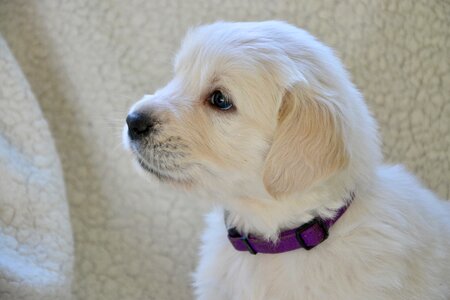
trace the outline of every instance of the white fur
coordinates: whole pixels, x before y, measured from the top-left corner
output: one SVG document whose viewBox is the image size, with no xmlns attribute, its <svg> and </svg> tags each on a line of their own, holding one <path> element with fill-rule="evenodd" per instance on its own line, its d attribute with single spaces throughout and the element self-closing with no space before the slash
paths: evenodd
<svg viewBox="0 0 450 300">
<path fill-rule="evenodd" d="M 384 166 L 377 136 L 377 127 L 362 98 L 339 61 L 329 48 L 317 41 L 305 31 L 281 22 L 241 23 L 220 23 L 198 27 L 188 34 L 175 61 L 175 77 L 166 87 L 138 103 L 132 110 L 149 109 L 166 115 L 158 139 L 162 141 L 171 136 L 179 137 L 182 155 L 157 156 L 154 150 L 134 149 L 168 179 L 210 192 L 218 206 L 207 216 L 207 228 L 203 237 L 200 262 L 194 277 L 195 292 L 199 300 L 245 299 L 450 299 L 450 206 L 427 190 L 403 168 Z M 336 133 L 344 142 L 346 166 L 327 172 L 327 166 L 316 166 L 302 154 L 303 149 L 286 149 L 297 153 L 305 168 L 325 168 L 321 177 L 312 181 L 306 188 L 298 181 L 298 189 L 282 195 L 274 195 L 263 181 L 267 159 L 278 125 L 277 116 L 287 93 L 301 100 L 306 92 L 333 116 Z M 357 195 L 348 210 L 331 229 L 327 240 L 309 252 L 302 249 L 281 254 L 251 254 L 236 251 L 227 240 L 223 216 L 223 207 L 230 211 L 229 223 L 245 234 L 250 232 L 275 241 L 280 231 L 298 226 L 316 216 L 331 217 L 334 209 L 341 207 L 350 190 Z M 229 90 L 237 109 L 233 114 L 214 111 L 203 105 L 203 98 L 216 86 Z M 275 178 L 295 179 L 278 169 Z M 163 169 L 166 165 L 182 166 L 177 170 Z M 311 145 L 319 150 L 327 145 Z"/>
</svg>

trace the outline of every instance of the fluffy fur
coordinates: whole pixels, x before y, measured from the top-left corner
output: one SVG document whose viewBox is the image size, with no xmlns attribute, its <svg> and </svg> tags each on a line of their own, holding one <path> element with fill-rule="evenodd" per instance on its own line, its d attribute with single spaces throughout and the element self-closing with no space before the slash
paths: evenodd
<svg viewBox="0 0 450 300">
<path fill-rule="evenodd" d="M 383 166 L 376 124 L 362 98 L 333 52 L 306 32 L 285 23 L 272 21 L 256 23 L 217 23 L 196 28 L 188 33 L 175 60 L 174 77 L 164 88 L 138 102 L 130 111 L 151 114 L 158 119 L 156 130 L 150 135 L 138 141 L 130 141 L 125 127 L 124 140 L 144 169 L 166 182 L 179 186 L 210 192 L 217 207 L 209 214 L 194 285 L 197 299 L 249 299 L 450 299 L 450 205 L 437 198 L 400 166 Z M 350 191 L 355 191 L 356 198 L 345 214 L 331 229 L 329 239 L 310 251 L 300 250 L 274 255 L 259 254 L 255 256 L 235 250 L 227 240 L 222 209 L 230 211 L 228 222 L 244 234 L 251 233 L 275 242 L 281 230 L 297 227 L 315 216 L 331 217 L 336 209 L 342 206 Z M 235 105 L 230 111 L 221 111 L 210 105 L 210 97 L 214 90 L 221 90 Z"/>
</svg>

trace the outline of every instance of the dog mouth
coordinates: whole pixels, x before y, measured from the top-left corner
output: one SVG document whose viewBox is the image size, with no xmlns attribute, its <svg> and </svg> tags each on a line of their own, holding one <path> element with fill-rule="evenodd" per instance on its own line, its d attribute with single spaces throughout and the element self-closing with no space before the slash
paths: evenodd
<svg viewBox="0 0 450 300">
<path fill-rule="evenodd" d="M 165 173 L 162 173 L 165 171 L 160 171 L 155 168 L 152 166 L 142 158 L 138 156 L 137 155 L 136 159 L 140 166 L 147 172 L 157 177 L 159 180 L 164 181 L 178 181 L 177 179 Z"/>
<path fill-rule="evenodd" d="M 179 153 L 157 150 L 153 147 L 148 148 L 137 144 L 132 143 L 130 146 L 131 150 L 134 155 L 137 162 L 144 171 L 156 177 L 163 182 L 182 183 L 184 184 L 193 182 L 187 174 L 187 167 L 176 162 L 175 159 L 184 157 L 184 153 Z"/>
</svg>

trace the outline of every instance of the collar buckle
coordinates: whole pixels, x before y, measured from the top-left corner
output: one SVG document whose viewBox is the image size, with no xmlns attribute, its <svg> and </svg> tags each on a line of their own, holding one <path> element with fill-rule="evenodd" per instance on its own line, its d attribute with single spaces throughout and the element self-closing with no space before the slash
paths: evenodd
<svg viewBox="0 0 450 300">
<path fill-rule="evenodd" d="M 247 250 L 250 254 L 255 255 L 258 253 L 251 244 L 247 236 L 242 236 L 234 227 L 229 229 L 228 230 L 228 238 L 234 239 L 235 238 L 239 239 L 245 246 Z"/>
<path fill-rule="evenodd" d="M 307 223 L 302 225 L 295 230 L 295 235 L 298 242 L 305 250 L 309 250 L 313 248 L 327 239 L 329 235 L 328 229 L 326 225 L 322 219 L 316 217 Z M 316 232 L 313 228 L 320 228 L 322 236 L 320 240 L 313 240 L 312 241 L 310 237 L 308 242 L 308 233 Z"/>
<path fill-rule="evenodd" d="M 247 237 L 241 237 L 242 242 L 244 243 L 247 248 L 248 252 L 253 255 L 256 255 L 258 253 L 252 246 L 249 241 Z"/>
</svg>

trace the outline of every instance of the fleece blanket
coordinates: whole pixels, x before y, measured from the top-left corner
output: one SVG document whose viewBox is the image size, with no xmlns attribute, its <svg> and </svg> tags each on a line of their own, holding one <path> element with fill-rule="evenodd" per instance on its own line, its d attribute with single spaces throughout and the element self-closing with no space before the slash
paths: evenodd
<svg viewBox="0 0 450 300">
<path fill-rule="evenodd" d="M 219 20 L 254 20 L 281 19 L 303 27 L 334 48 L 348 68 L 379 122 L 386 160 L 403 164 L 418 175 L 425 185 L 447 200 L 450 190 L 450 58 L 450 3 L 442 0 L 363 1 L 359 0 L 250 0 L 196 1 L 186 0 L 74 1 L 36 0 L 0 1 L 0 215 L 0 299 L 109 299 L 192 299 L 190 274 L 195 267 L 205 199 L 214 195 L 188 195 L 139 176 L 120 146 L 120 133 L 129 105 L 146 93 L 150 93 L 170 79 L 172 58 L 186 29 L 197 24 Z"/>
</svg>

